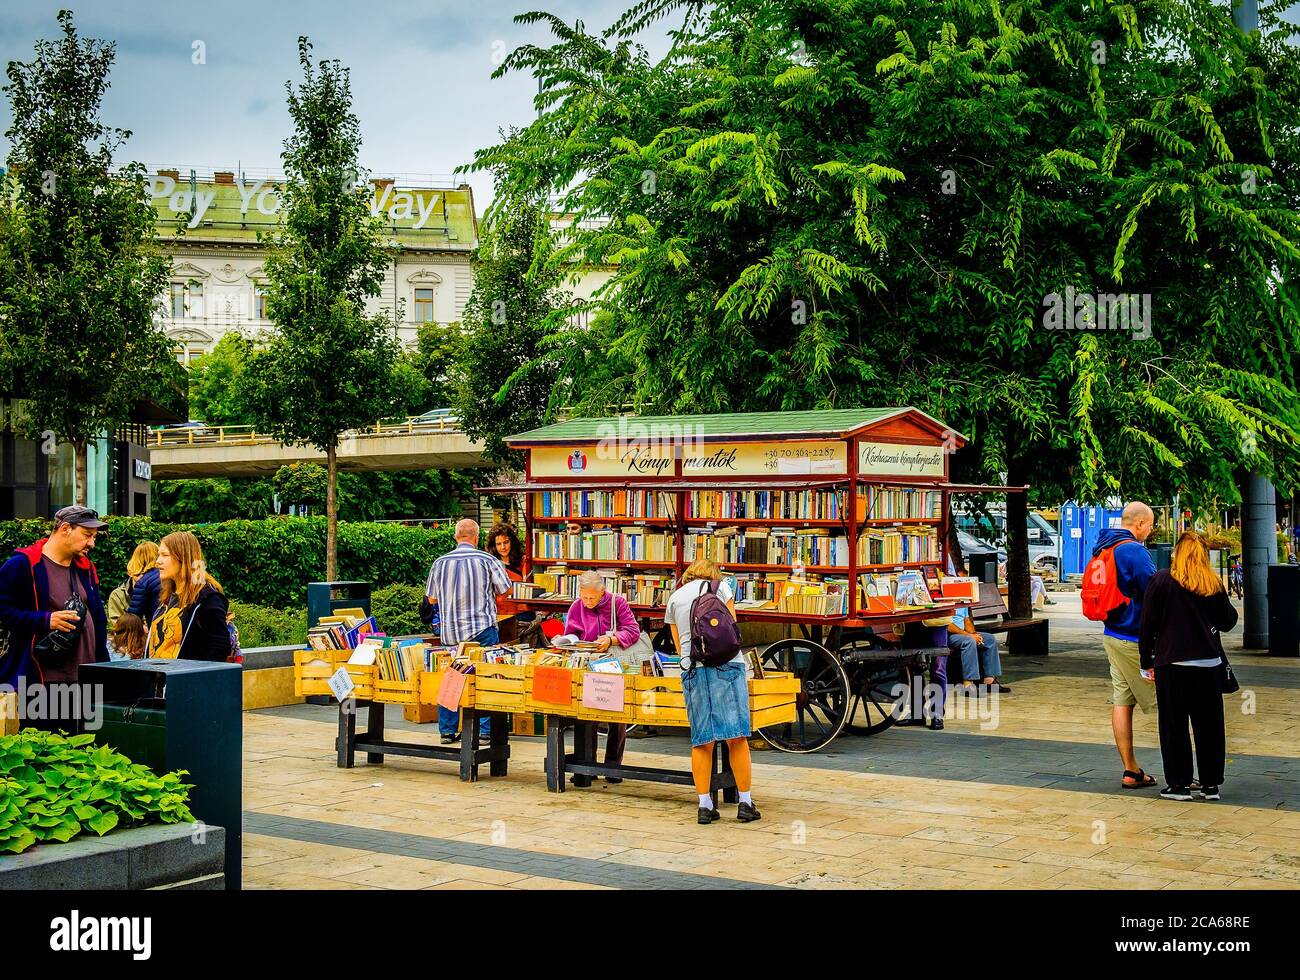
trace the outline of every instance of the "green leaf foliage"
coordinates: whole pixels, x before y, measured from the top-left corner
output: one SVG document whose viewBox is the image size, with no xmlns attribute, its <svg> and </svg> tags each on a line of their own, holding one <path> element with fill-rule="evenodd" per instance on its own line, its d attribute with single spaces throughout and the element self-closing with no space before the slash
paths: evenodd
<svg viewBox="0 0 1300 980">
<path fill-rule="evenodd" d="M 0 853 L 17 854 L 39 843 L 65 842 L 87 832 L 102 836 L 115 828 L 155 823 L 178 823 L 194 821 L 188 805 L 190 785 L 181 781 L 184 770 L 160 775 L 106 746 L 95 745 L 93 734 L 70 736 L 27 728 L 15 735 L 0 736 Z"/>
<path fill-rule="evenodd" d="M 232 600 L 279 609 L 306 607 L 306 583 L 320 580 L 324 565 L 325 519 L 321 517 L 271 519 L 194 525 L 168 524 L 137 517 L 107 517 L 108 526 L 91 554 L 104 589 L 111 589 L 125 578 L 125 566 L 136 545 L 143 540 L 158 541 L 173 530 L 191 530 L 199 539 L 209 568 Z M 346 580 L 368 581 L 379 587 L 398 582 L 422 588 L 432 562 L 455 546 L 452 526 L 428 528 L 387 523 L 345 522 L 339 525 L 339 574 Z M 48 521 L 0 521 L 0 556 L 48 535 Z"/>
</svg>

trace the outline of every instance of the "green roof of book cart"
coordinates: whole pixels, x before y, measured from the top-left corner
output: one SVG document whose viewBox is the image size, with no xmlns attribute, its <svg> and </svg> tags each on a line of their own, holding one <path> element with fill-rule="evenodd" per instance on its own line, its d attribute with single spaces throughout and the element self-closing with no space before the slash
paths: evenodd
<svg viewBox="0 0 1300 980">
<path fill-rule="evenodd" d="M 662 416 L 620 416 L 597 418 L 576 418 L 516 434 L 505 439 L 507 445 L 549 442 L 570 443 L 601 439 L 617 434 L 621 425 L 648 429 L 685 430 L 694 438 L 771 438 L 802 436 L 839 437 L 894 416 L 917 415 L 939 429 L 945 429 L 944 423 L 912 407 L 883 407 L 821 410 Z"/>
</svg>

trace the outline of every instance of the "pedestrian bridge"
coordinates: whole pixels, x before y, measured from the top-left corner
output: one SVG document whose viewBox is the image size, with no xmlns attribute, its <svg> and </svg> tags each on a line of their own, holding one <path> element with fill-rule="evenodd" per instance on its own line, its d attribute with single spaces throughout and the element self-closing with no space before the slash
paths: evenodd
<svg viewBox="0 0 1300 980">
<path fill-rule="evenodd" d="M 256 476 L 272 475 L 280 466 L 300 462 L 325 463 L 325 454 L 309 446 L 288 446 L 250 426 L 176 426 L 149 432 L 151 475 L 155 479 Z M 377 422 L 374 426 L 345 432 L 340 438 L 337 461 L 341 470 L 355 472 L 474 468 L 484 466 L 483 444 L 466 436 L 454 418 L 413 418 Z"/>
</svg>

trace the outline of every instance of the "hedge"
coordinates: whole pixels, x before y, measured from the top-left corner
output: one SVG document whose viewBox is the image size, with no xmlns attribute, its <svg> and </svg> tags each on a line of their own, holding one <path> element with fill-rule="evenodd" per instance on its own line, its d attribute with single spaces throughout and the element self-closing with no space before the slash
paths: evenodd
<svg viewBox="0 0 1300 980">
<path fill-rule="evenodd" d="M 294 608 L 306 606 L 306 583 L 324 578 L 325 517 L 277 517 L 258 521 L 242 520 L 196 525 L 168 524 L 141 517 L 107 517 L 107 526 L 91 555 L 107 590 L 125 579 L 125 566 L 136 545 L 143 540 L 157 541 L 174 530 L 190 530 L 199 538 L 208 566 L 230 598 L 260 606 Z M 452 526 L 429 528 L 372 522 L 341 522 L 338 527 L 339 579 L 370 582 L 377 589 L 393 583 L 422 587 L 432 562 L 455 546 Z M 49 534 L 49 520 L 0 521 L 0 555 L 6 555 Z"/>
</svg>

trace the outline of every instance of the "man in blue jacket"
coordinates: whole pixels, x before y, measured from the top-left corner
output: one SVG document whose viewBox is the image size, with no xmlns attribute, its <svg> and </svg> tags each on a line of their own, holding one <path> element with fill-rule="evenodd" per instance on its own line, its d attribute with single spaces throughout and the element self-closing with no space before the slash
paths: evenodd
<svg viewBox="0 0 1300 980">
<path fill-rule="evenodd" d="M 1134 705 L 1140 705 L 1145 715 L 1156 711 L 1155 682 L 1142 674 L 1139 661 L 1139 644 L 1142 602 L 1148 584 L 1155 571 L 1154 561 L 1143 543 L 1153 531 L 1154 513 L 1146 503 L 1135 501 L 1127 504 L 1122 511 L 1120 528 L 1110 528 L 1101 532 L 1093 557 L 1113 546 L 1118 588 L 1129 601 L 1112 610 L 1106 618 L 1103 631 L 1103 644 L 1108 659 L 1113 690 L 1112 725 L 1115 742 L 1124 766 L 1122 786 L 1127 789 L 1155 786 L 1156 780 L 1139 767 L 1134 753 L 1132 729 Z"/>
<path fill-rule="evenodd" d="M 18 550 L 0 567 L 0 629 L 9 634 L 7 652 L 0 660 L 0 683 L 16 690 L 20 686 L 76 682 L 80 664 L 108 661 L 106 617 L 96 570 L 89 558 L 98 530 L 106 526 L 93 509 L 73 505 L 56 512 L 54 529 L 50 536 Z M 59 719 L 45 719 L 58 728 Z"/>
</svg>

